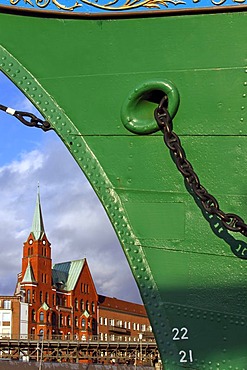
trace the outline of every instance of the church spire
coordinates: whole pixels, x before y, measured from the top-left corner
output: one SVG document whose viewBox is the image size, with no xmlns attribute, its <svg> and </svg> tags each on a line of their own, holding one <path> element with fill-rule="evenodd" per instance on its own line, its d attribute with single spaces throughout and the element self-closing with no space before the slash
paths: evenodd
<svg viewBox="0 0 247 370">
<path fill-rule="evenodd" d="M 35 209 L 33 219 L 31 231 L 36 241 L 42 238 L 45 231 L 44 230 L 44 225 L 42 215 L 40 200 L 39 184 L 38 183 L 37 197 Z"/>
</svg>

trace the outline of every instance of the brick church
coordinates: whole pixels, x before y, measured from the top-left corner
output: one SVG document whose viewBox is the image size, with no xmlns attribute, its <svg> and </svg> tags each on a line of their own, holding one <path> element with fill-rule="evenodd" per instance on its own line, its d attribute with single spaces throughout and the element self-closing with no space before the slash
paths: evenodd
<svg viewBox="0 0 247 370">
<path fill-rule="evenodd" d="M 38 339 L 40 336 L 46 339 L 79 340 L 87 340 L 95 336 L 101 340 L 137 340 L 141 336 L 144 340 L 152 335 L 152 330 L 143 305 L 98 295 L 86 259 L 82 259 L 60 263 L 52 265 L 51 252 L 51 245 L 45 232 L 41 208 L 40 196 L 38 192 L 31 230 L 29 235 L 23 246 L 22 269 L 19 274 L 14 297 L 0 297 L 0 313 L 9 319 L 4 324 L 5 335 L 2 335 L 0 326 L 0 337 L 13 337 L 13 332 L 18 333 L 18 337 Z M 19 310 L 13 308 L 17 306 L 16 299 L 20 302 Z M 9 324 L 9 334 L 7 334 Z"/>
</svg>

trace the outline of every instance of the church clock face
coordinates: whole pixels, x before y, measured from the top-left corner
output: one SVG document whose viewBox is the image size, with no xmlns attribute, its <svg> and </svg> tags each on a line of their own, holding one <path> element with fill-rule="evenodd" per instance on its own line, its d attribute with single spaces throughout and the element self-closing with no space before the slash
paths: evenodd
<svg viewBox="0 0 247 370">
<path fill-rule="evenodd" d="M 29 241 L 29 244 L 32 244 L 33 242 L 33 240 L 31 238 Z"/>
<path fill-rule="evenodd" d="M 44 244 L 42 245 L 46 245 L 46 241 L 44 239 L 42 243 Z"/>
</svg>

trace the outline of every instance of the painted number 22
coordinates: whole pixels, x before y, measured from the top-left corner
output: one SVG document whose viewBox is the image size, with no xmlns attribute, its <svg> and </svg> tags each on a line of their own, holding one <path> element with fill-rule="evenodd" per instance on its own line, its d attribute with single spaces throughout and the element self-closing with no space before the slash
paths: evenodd
<svg viewBox="0 0 247 370">
<path fill-rule="evenodd" d="M 172 330 L 173 336 L 173 340 L 176 341 L 183 340 L 187 340 L 189 339 L 188 334 L 188 329 L 185 327 L 180 328 L 174 327 Z M 184 351 L 186 350 L 180 350 L 179 353 L 180 359 L 180 363 L 186 363 L 188 362 L 192 363 L 193 361 L 193 354 L 192 350 Z"/>
<path fill-rule="evenodd" d="M 187 333 L 188 335 L 188 329 L 185 327 L 181 327 L 183 328 L 179 329 L 175 327 L 175 328 L 172 329 L 172 333 L 174 334 L 173 339 L 174 340 L 187 340 L 188 338 Z"/>
</svg>

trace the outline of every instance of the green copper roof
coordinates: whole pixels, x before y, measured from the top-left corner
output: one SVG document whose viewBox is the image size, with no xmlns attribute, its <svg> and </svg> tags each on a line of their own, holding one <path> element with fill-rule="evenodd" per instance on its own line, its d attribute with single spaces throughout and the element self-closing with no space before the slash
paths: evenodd
<svg viewBox="0 0 247 370">
<path fill-rule="evenodd" d="M 30 261 L 29 261 L 23 278 L 22 283 L 27 283 L 36 282 L 34 276 L 32 268 Z"/>
<path fill-rule="evenodd" d="M 41 307 L 43 309 L 46 311 L 49 310 L 49 307 L 46 302 L 44 302 Z"/>
<path fill-rule="evenodd" d="M 32 225 L 31 232 L 32 232 L 35 239 L 36 240 L 38 240 L 43 237 L 44 231 L 44 225 L 42 215 L 40 200 L 39 187 L 38 185 L 38 188 L 37 197 L 34 215 Z"/>
<path fill-rule="evenodd" d="M 55 285 L 59 288 L 63 290 L 70 291 L 74 289 L 85 262 L 85 259 L 81 259 L 79 260 L 71 261 L 67 262 L 54 264 L 53 267 L 52 273 L 53 283 Z"/>
</svg>

